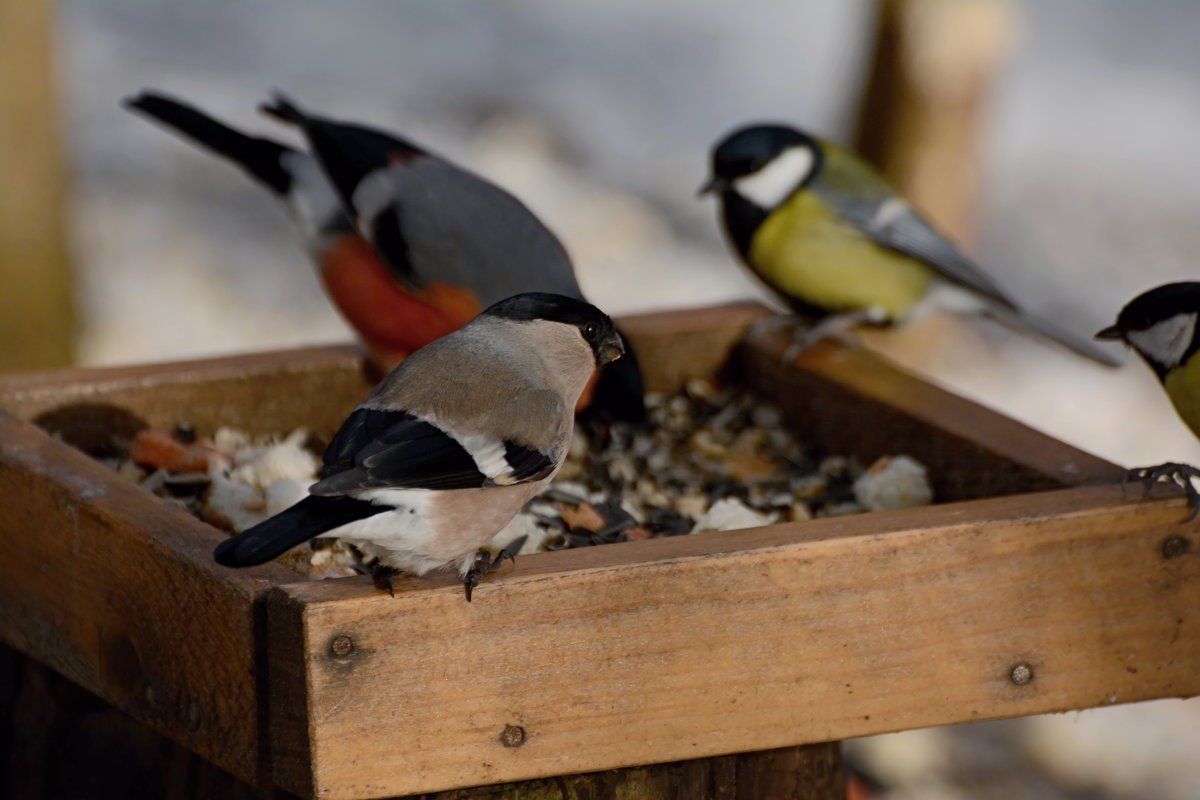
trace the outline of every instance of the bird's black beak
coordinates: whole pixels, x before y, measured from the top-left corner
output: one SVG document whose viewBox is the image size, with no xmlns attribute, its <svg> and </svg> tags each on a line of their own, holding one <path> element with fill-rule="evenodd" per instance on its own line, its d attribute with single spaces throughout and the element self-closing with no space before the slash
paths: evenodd
<svg viewBox="0 0 1200 800">
<path fill-rule="evenodd" d="M 714 192 L 721 191 L 727 188 L 728 184 L 726 180 L 718 176 L 712 176 L 698 189 L 697 196 L 703 196 Z"/>
<path fill-rule="evenodd" d="M 1095 334 L 1094 338 L 1098 340 L 1115 341 L 1123 340 L 1123 333 L 1117 325 L 1113 325 L 1103 329 Z"/>
<path fill-rule="evenodd" d="M 597 351 L 597 357 L 598 363 L 602 366 L 610 363 L 620 358 L 626 352 L 622 341 L 619 335 L 614 334 L 611 338 L 605 340 L 599 347 Z"/>
</svg>

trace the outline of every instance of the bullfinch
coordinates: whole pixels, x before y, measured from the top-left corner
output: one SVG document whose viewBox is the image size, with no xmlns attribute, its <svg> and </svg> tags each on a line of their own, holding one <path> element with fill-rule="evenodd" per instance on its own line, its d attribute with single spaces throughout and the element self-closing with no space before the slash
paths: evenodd
<svg viewBox="0 0 1200 800">
<path fill-rule="evenodd" d="M 300 128 L 360 234 L 378 250 L 399 285 L 416 292 L 439 282 L 469 291 L 482 307 L 517 293 L 544 290 L 583 300 L 568 253 L 555 235 L 517 198 L 496 185 L 402 137 L 375 128 L 337 121 L 306 112 L 279 93 L 261 108 L 266 114 Z M 620 420 L 641 421 L 645 416 L 643 383 L 635 354 L 627 348 L 626 357 L 601 374 L 594 389 L 594 404 L 598 412 Z"/>
<path fill-rule="evenodd" d="M 452 564 L 464 584 L 467 597 L 493 564 L 477 552 L 549 483 L 562 464 L 571 444 L 576 400 L 596 371 L 624 354 L 623 342 L 610 319 L 596 307 L 574 298 L 546 293 L 525 293 L 495 303 L 462 328 L 413 353 L 396 367 L 343 423 L 325 451 L 320 478 L 301 502 L 217 546 L 214 556 L 219 564 L 239 568 L 263 563 L 316 537 L 335 537 L 351 544 L 364 555 L 364 565 L 389 592 L 391 575 L 401 572 L 418 575 Z"/>
</svg>

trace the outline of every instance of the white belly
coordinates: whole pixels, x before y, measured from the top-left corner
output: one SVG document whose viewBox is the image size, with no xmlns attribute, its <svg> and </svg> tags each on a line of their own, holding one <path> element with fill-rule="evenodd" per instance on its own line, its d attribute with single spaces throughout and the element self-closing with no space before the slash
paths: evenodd
<svg viewBox="0 0 1200 800">
<path fill-rule="evenodd" d="M 322 538 L 338 538 L 356 546 L 367 555 L 377 557 L 382 564 L 410 574 L 420 575 L 452 563 L 456 565 L 460 576 L 470 567 L 478 550 L 511 520 L 526 502 L 539 492 L 544 482 L 501 487 L 447 491 L 379 489 L 361 493 L 358 498 L 396 508 L 322 533 Z"/>
</svg>

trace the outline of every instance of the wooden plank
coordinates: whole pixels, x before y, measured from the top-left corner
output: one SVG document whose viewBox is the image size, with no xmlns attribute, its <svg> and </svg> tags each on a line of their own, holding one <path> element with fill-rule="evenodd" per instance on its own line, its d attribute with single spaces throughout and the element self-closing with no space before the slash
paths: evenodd
<svg viewBox="0 0 1200 800">
<path fill-rule="evenodd" d="M 11 413 L 67 433 L 67 440 L 87 439 L 93 430 L 107 431 L 114 423 L 114 407 L 135 414 L 141 423 L 167 428 L 186 418 L 204 435 L 225 424 L 256 432 L 280 432 L 303 426 L 320 433 L 331 432 L 373 385 L 359 347 L 348 345 L 315 347 L 182 362 L 121 367 L 59 370 L 0 376 L 0 404 Z M 736 303 L 731 305 L 622 317 L 618 324 L 638 349 L 650 391 L 675 391 L 687 378 L 714 374 L 726 364 L 749 324 L 770 312 L 758 303 Z"/>
<path fill-rule="evenodd" d="M 669 393 L 677 392 L 689 378 L 715 376 L 727 366 L 751 324 L 773 313 L 765 306 L 756 302 L 747 301 L 718 306 L 670 311 L 621 317 L 617 321 L 622 332 L 636 348 L 645 378 L 647 391 Z"/>
<path fill-rule="evenodd" d="M 451 576 L 404 582 L 393 599 L 359 579 L 288 585 L 270 595 L 272 733 L 296 757 L 275 761 L 278 784 L 293 792 L 326 798 L 378 797 L 780 747 L 907 729 L 1200 693 L 1200 551 L 1180 500 L 1126 501 L 1119 487 L 1090 487 L 1041 494 L 522 557 L 512 571 L 485 582 L 469 605 Z M 500 734 L 510 724 L 526 729 L 523 747 L 504 747 Z M 306 718 L 297 720 L 278 712 L 307 702 Z M 1018 686 L 1009 676 L 1024 664 L 1033 678 Z"/>
<path fill-rule="evenodd" d="M 204 436 L 221 426 L 233 426 L 255 433 L 285 432 L 303 426 L 320 433 L 332 432 L 371 388 L 361 350 L 353 345 L 307 348 L 182 362 L 109 368 L 73 369 L 0 376 L 0 406 L 18 416 L 65 434 L 68 440 L 86 439 L 92 430 L 111 426 L 122 413 L 135 415 L 139 423 L 168 428 L 186 419 Z"/>
<path fill-rule="evenodd" d="M 151 496 L 92 459 L 9 414 L 0 411 L 0 624 L 0 639 L 49 666 L 76 683 L 241 778 L 254 781 L 260 774 L 255 599 L 271 585 L 295 579 L 295 574 L 276 564 L 245 571 L 226 570 L 213 564 L 210 552 L 223 535 L 184 512 Z"/>
<path fill-rule="evenodd" d="M 970 499 L 1077 485 L 1119 482 L 1125 470 L 899 369 L 869 351 L 825 340 L 802 352 L 788 368 L 782 362 L 792 338 L 787 328 L 757 331 L 745 349 L 745 371 L 751 384 L 778 403 L 802 441 L 813 442 L 833 453 L 850 453 L 867 462 L 883 455 L 908 454 L 927 465 L 938 501 Z"/>
<path fill-rule="evenodd" d="M 209 763 L 20 653 L 0 645 L 0 748 L 0 762 L 9 767 L 0 774 L 0 796 L 36 800 L 97 796 L 97 787 L 104 787 L 103 797 L 122 798 L 149 797 L 177 800 L 284 800 L 284 793 L 258 790 Z M 634 797 L 640 800 L 758 800 L 768 797 L 795 800 L 845 800 L 845 791 L 839 744 L 832 743 L 618 770 L 426 795 L 419 800 L 611 800 Z"/>
<path fill-rule="evenodd" d="M 46 0 L 0 0 L 0 50 L 4 55 L 4 67 L 0 74 L 0 193 L 0 315 L 0 341 L 7 343 L 0 351 L 0 371 L 39 368 L 70 363 L 73 346 L 73 305 L 63 209 L 64 173 L 57 126 L 58 94 L 54 79 L 55 4 Z"/>
</svg>

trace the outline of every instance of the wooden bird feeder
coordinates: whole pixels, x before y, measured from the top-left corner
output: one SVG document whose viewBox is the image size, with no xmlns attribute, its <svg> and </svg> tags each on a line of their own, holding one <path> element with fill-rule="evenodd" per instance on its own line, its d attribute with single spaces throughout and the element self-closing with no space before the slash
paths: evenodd
<svg viewBox="0 0 1200 800">
<path fill-rule="evenodd" d="M 225 535 L 154 497 L 43 429 L 84 445 L 142 423 L 166 428 L 186 418 L 204 435 L 225 424 L 252 432 L 331 431 L 368 389 L 356 348 L 320 348 L 169 365 L 22 375 L 0 379 L 0 638 L 252 787 L 279 787 L 302 797 L 373 798 L 520 782 L 511 787 L 445 796 L 516 797 L 550 777 L 551 797 L 608 796 L 636 783 L 640 797 L 835 797 L 840 789 L 836 743 L 847 737 L 1200 693 L 1200 551 L 1180 497 L 1146 500 L 1120 487 L 1121 469 L 897 370 L 866 352 L 822 343 L 785 365 L 786 334 L 765 332 L 736 347 L 763 308 L 745 304 L 631 317 L 623 321 L 656 391 L 735 365 L 747 383 L 779 404 L 802 440 L 863 459 L 906 452 L 929 466 L 939 506 L 537 554 L 486 580 L 468 605 L 452 575 L 402 582 L 392 599 L 364 579 L 307 581 L 277 564 L 238 572 L 214 565 L 210 551 Z"/>
</svg>

